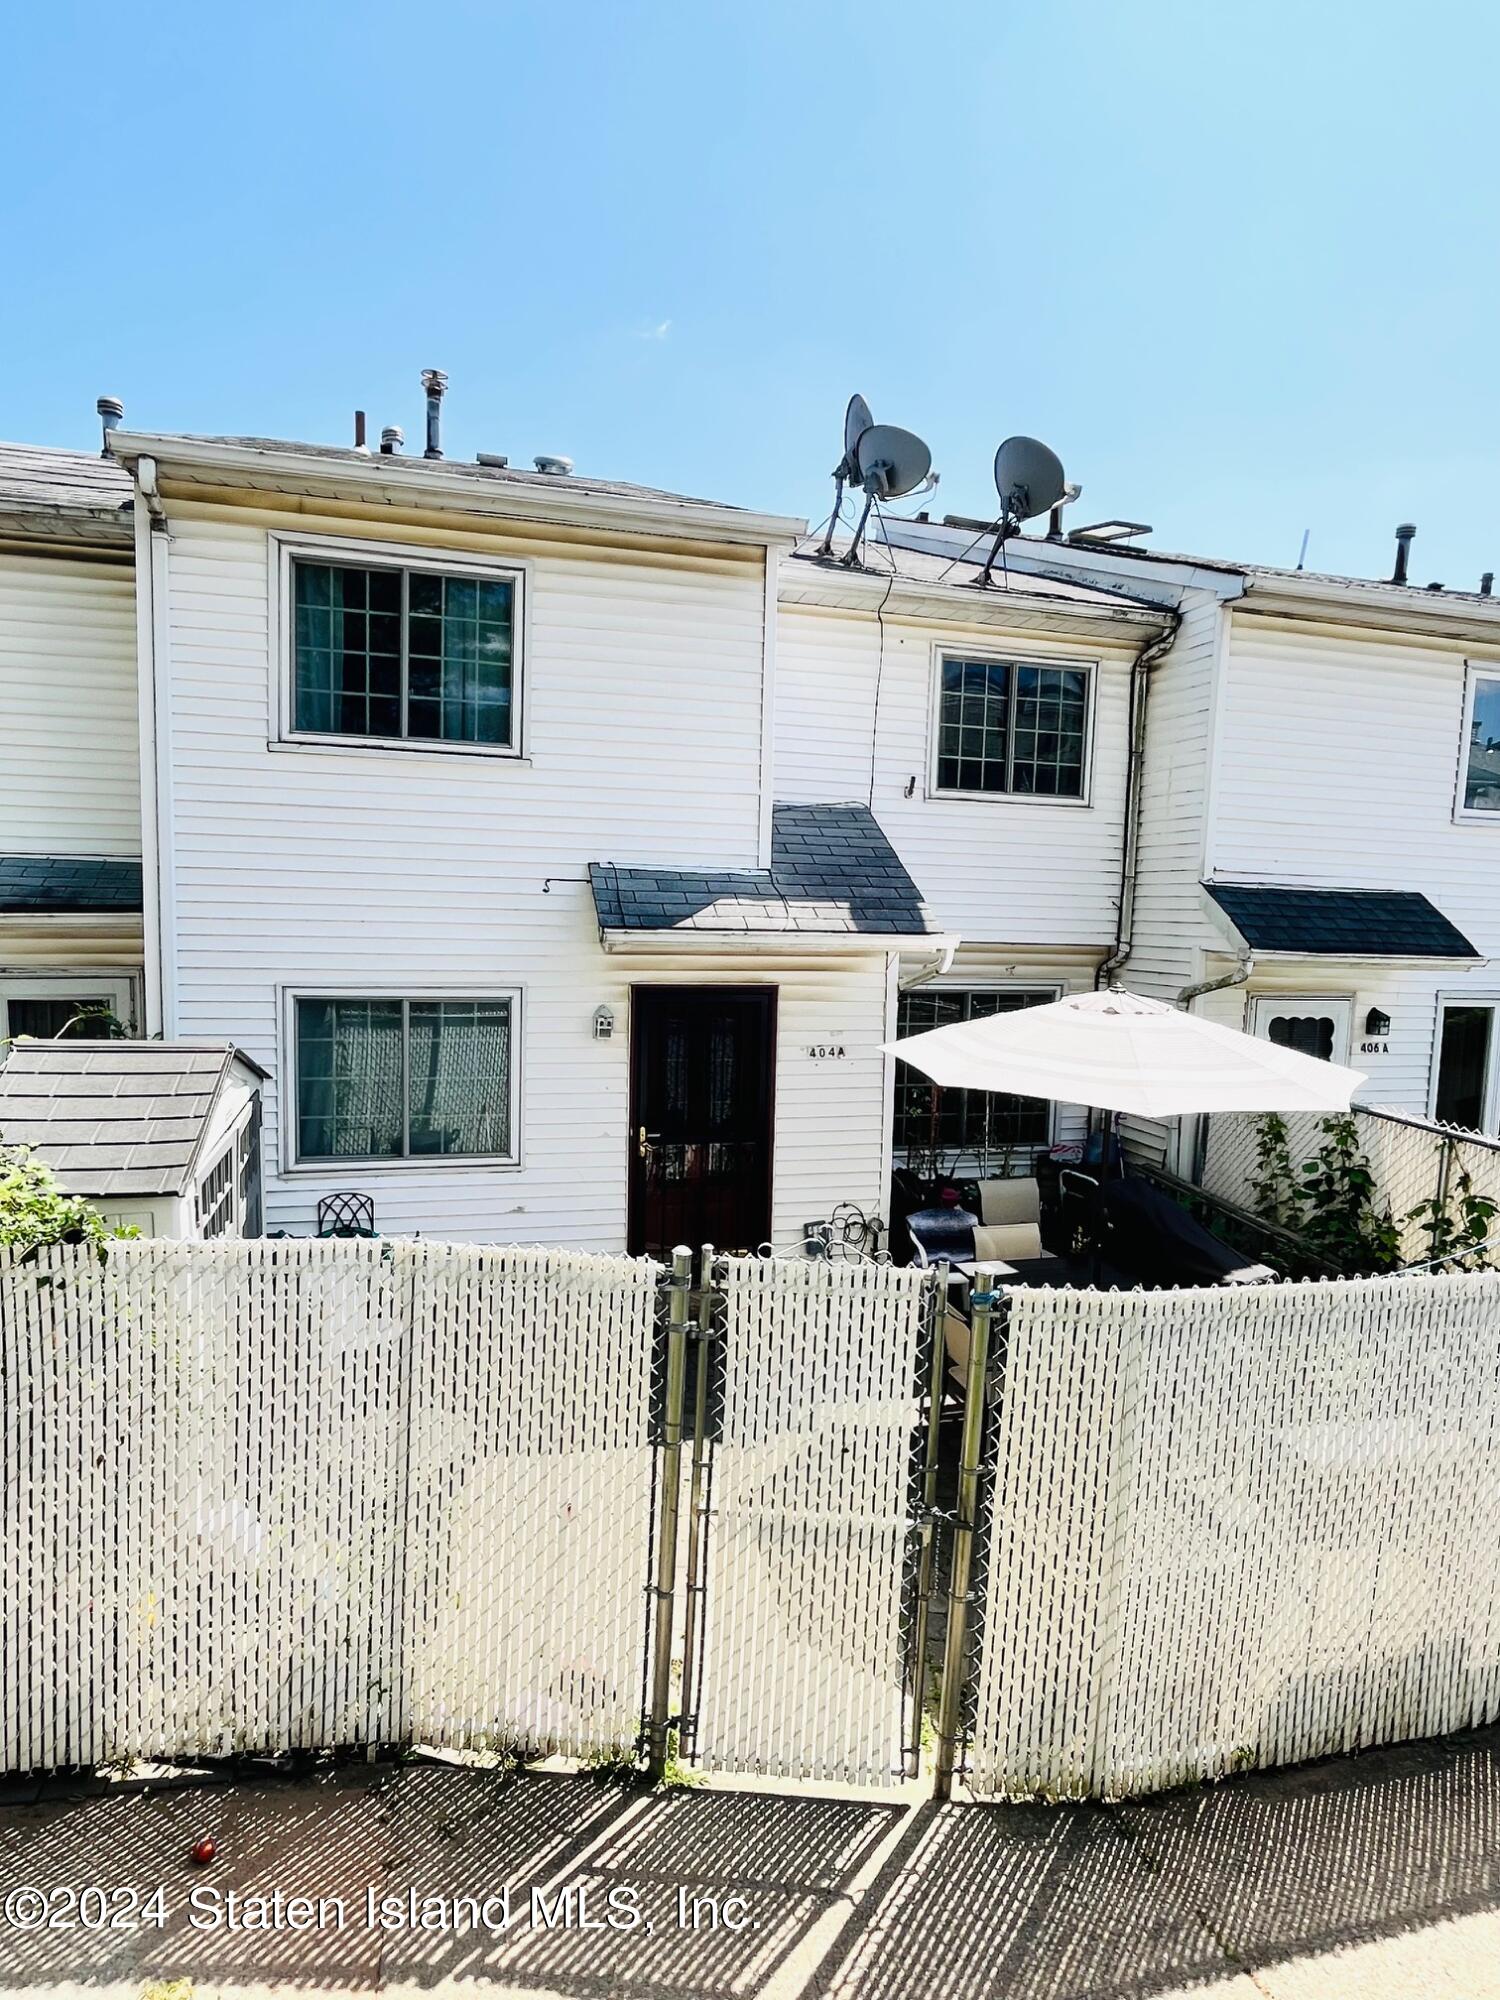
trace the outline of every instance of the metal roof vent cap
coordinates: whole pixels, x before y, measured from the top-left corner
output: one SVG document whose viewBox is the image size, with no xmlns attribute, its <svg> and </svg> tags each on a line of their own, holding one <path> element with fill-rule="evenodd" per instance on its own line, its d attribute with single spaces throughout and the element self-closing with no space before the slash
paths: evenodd
<svg viewBox="0 0 1500 2000">
<path fill-rule="evenodd" d="M 547 454 L 537 454 L 533 461 L 535 468 L 540 473 L 556 476 L 567 476 L 573 471 L 573 460 L 567 456 Z"/>
<path fill-rule="evenodd" d="M 404 434 L 400 426 L 384 426 L 381 433 L 380 451 L 381 455 L 395 455 L 400 453 L 404 442 Z"/>
<path fill-rule="evenodd" d="M 120 399 L 110 396 L 100 396 L 96 402 L 96 410 L 102 424 L 103 438 L 101 457 L 110 456 L 109 437 L 111 432 L 121 424 L 124 414 L 124 405 Z"/>
<path fill-rule="evenodd" d="M 1394 568 L 1390 580 L 1392 584 L 1405 585 L 1408 581 L 1410 546 L 1417 532 L 1415 524 L 1403 523 L 1396 528 L 1397 549 Z"/>
</svg>

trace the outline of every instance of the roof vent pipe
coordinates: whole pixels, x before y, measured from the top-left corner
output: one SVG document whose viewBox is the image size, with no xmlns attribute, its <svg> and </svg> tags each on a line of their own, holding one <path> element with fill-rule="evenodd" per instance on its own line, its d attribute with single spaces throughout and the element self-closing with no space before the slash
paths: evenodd
<svg viewBox="0 0 1500 2000">
<path fill-rule="evenodd" d="M 1403 523 L 1396 528 L 1397 549 L 1394 569 L 1390 581 L 1397 585 L 1405 585 L 1408 580 L 1408 570 L 1410 546 L 1416 532 L 1415 524 Z"/>
<path fill-rule="evenodd" d="M 404 442 L 404 433 L 399 426 L 386 426 L 381 430 L 380 455 L 396 455 L 400 453 Z"/>
<path fill-rule="evenodd" d="M 120 425 L 124 414 L 124 405 L 120 399 L 109 396 L 102 396 L 97 399 L 96 410 L 101 420 L 103 436 L 101 456 L 107 458 L 110 454 L 109 437 L 111 432 Z"/>
<path fill-rule="evenodd" d="M 366 411 L 357 408 L 354 413 L 354 449 L 361 452 L 368 451 L 366 429 L 367 422 Z"/>
<path fill-rule="evenodd" d="M 423 457 L 429 460 L 441 460 L 444 456 L 441 445 L 441 403 L 447 384 L 447 376 L 442 370 L 428 368 L 423 370 L 421 379 L 426 396 L 426 443 Z"/>
<path fill-rule="evenodd" d="M 1479 593 L 1482 597 L 1491 597 L 1493 590 L 1494 572 L 1484 572 L 1480 578 Z"/>
</svg>

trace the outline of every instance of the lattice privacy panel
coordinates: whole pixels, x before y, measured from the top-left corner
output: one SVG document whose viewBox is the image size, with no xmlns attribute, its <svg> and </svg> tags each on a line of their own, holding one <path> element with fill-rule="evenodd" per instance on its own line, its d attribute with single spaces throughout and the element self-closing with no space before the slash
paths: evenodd
<svg viewBox="0 0 1500 2000">
<path fill-rule="evenodd" d="M 712 1517 L 707 1547 L 703 1671 L 697 1749 L 702 1764 L 723 1770 L 878 1784 L 900 1779 L 903 1727 L 902 1584 L 907 1549 L 909 1457 L 917 1411 L 916 1374 L 929 1281 L 921 1272 L 871 1264 L 726 1259 L 721 1429 L 714 1456 Z"/>
<path fill-rule="evenodd" d="M 629 1744 L 637 1731 L 650 1476 L 645 1417 L 652 1283 L 651 1267 L 570 1253 L 302 1241 L 184 1244 L 144 1241 L 112 1245 L 105 1265 L 83 1250 L 52 1250 L 31 1265 L 0 1255 L 0 1381 L 4 1503 L 0 1531 L 0 1769 L 48 1768 L 132 1756 L 215 1754 L 412 1739 L 456 1743 L 505 1737 L 570 1751 Z"/>
<path fill-rule="evenodd" d="M 990 1795 L 1117 1795 L 1482 1724 L 1500 1716 L 1500 1273 L 1145 1294 L 1019 1291 L 1011 1309 L 1007 1374 L 994 1431 L 995 1485 L 971 1771 L 974 1789 Z"/>
</svg>

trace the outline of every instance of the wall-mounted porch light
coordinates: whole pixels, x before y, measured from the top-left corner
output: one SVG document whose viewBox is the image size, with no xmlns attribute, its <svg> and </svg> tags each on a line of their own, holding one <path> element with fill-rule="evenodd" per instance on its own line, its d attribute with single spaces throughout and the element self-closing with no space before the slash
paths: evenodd
<svg viewBox="0 0 1500 2000">
<path fill-rule="evenodd" d="M 607 1041 L 612 1038 L 615 1025 L 615 1015 L 607 1005 L 600 1005 L 595 1011 L 592 1018 L 592 1028 L 593 1038 L 598 1041 Z"/>
<path fill-rule="evenodd" d="M 1389 1034 L 1391 1027 L 1391 1017 L 1376 1006 L 1370 1009 L 1366 1017 L 1364 1027 L 1366 1037 L 1370 1039 L 1384 1038 Z"/>
</svg>

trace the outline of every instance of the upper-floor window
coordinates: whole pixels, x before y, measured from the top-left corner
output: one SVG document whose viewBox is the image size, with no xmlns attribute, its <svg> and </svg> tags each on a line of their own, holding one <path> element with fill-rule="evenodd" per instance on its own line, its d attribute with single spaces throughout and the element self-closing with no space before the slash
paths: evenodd
<svg viewBox="0 0 1500 2000">
<path fill-rule="evenodd" d="M 293 633 L 292 710 L 294 732 L 369 739 L 445 743 L 511 749 L 516 746 L 517 639 L 516 580 L 509 576 L 449 573 L 413 567 L 325 562 L 298 557 L 292 561 Z"/>
<path fill-rule="evenodd" d="M 934 788 L 940 792 L 981 795 L 1013 795 L 1081 800 L 1085 796 L 1091 671 L 1087 666 L 1050 667 L 1020 661 L 945 657 L 940 662 Z"/>
<path fill-rule="evenodd" d="M 1463 809 L 1467 812 L 1500 813 L 1500 670 L 1489 672 L 1477 670 L 1470 671 L 1467 693 L 1463 768 L 1461 774 Z"/>
</svg>

